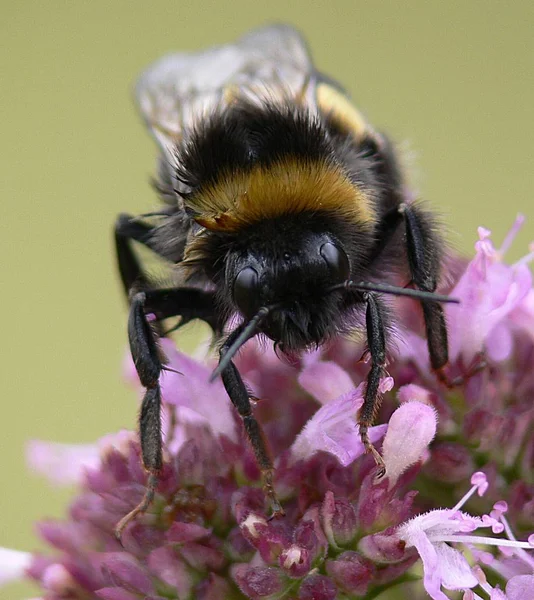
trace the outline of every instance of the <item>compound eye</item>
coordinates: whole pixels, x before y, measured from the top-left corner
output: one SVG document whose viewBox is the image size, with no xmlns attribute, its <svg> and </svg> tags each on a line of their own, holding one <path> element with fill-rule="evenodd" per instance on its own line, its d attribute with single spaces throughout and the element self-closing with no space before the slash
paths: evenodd
<svg viewBox="0 0 534 600">
<path fill-rule="evenodd" d="M 334 282 L 342 282 L 348 280 L 350 277 L 350 266 L 346 253 L 331 242 L 325 242 L 320 249 L 320 253 L 328 266 Z"/>
<path fill-rule="evenodd" d="M 259 284 L 259 277 L 257 271 L 251 267 L 246 267 L 240 271 L 234 281 L 233 292 L 234 301 L 240 311 L 247 317 L 252 317 L 258 309 Z"/>
</svg>

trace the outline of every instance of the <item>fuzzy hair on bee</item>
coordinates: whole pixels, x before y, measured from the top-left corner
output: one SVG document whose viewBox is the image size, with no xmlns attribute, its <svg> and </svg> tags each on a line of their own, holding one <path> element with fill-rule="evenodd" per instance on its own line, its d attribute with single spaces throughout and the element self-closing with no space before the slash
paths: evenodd
<svg viewBox="0 0 534 600">
<path fill-rule="evenodd" d="M 143 462 L 150 476 L 144 501 L 117 525 L 117 536 L 134 517 L 145 510 L 153 498 L 162 464 L 160 373 L 166 368 L 158 349 L 158 337 L 165 334 L 161 322 L 179 316 L 181 325 L 197 318 L 209 323 L 219 344 L 220 362 L 212 377 L 221 376 L 255 452 L 274 515 L 284 514 L 273 487 L 273 465 L 259 424 L 253 415 L 249 393 L 232 359 L 246 341 L 257 335 L 269 338 L 282 353 L 295 354 L 323 344 L 334 337 L 356 331 L 366 334 L 370 361 L 365 400 L 358 417 L 362 442 L 375 459 L 379 476 L 384 472 L 384 462 L 367 435 L 380 404 L 379 389 L 390 345 L 389 322 L 394 319 L 384 299 L 388 295 L 409 296 L 422 307 L 431 365 L 440 379 L 447 383 L 448 341 L 442 303 L 454 300 L 436 293 L 441 273 L 443 242 L 431 212 L 410 201 L 393 146 L 386 136 L 376 131 L 351 102 L 341 86 L 315 69 L 302 36 L 288 25 L 274 25 L 251 32 L 232 44 L 197 53 L 168 55 L 150 67 L 137 83 L 137 101 L 143 117 L 160 150 L 156 187 L 164 204 L 159 211 L 138 217 L 120 215 L 115 226 L 118 267 L 130 307 L 128 333 L 135 366 L 146 391 L 140 414 L 140 434 Z M 180 285 L 161 289 L 150 279 L 131 242 L 143 244 L 168 262 Z"/>
</svg>

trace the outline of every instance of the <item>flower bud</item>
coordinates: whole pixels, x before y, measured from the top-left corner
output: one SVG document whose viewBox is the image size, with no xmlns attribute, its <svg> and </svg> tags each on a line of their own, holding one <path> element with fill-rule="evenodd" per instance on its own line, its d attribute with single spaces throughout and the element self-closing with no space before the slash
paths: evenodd
<svg viewBox="0 0 534 600">
<path fill-rule="evenodd" d="M 334 546 L 346 546 L 352 541 L 357 531 L 357 519 L 355 510 L 352 504 L 345 498 L 335 498 L 333 493 L 328 491 L 325 496 L 321 509 L 322 522 L 324 531 L 330 543 Z"/>
<path fill-rule="evenodd" d="M 407 556 L 406 545 L 405 541 L 400 539 L 394 532 L 389 532 L 385 532 L 366 536 L 359 541 L 358 545 L 358 549 L 364 556 L 370 560 L 382 563 L 396 563 L 404 560 Z"/>
<path fill-rule="evenodd" d="M 232 577 L 243 593 L 253 600 L 260 599 L 264 600 L 268 598 L 274 597 L 284 591 L 286 587 L 286 579 L 283 574 L 279 569 L 271 567 L 252 567 L 242 564 L 240 565 L 235 565 L 232 571 Z"/>
<path fill-rule="evenodd" d="M 293 533 L 293 542 L 301 547 L 306 549 L 309 553 L 311 565 L 316 565 L 316 563 L 323 560 L 328 550 L 328 541 L 322 528 L 320 520 L 319 508 L 315 506 L 306 512 L 302 519 L 298 522 Z"/>
<path fill-rule="evenodd" d="M 420 460 L 436 433 L 437 419 L 436 411 L 432 407 L 417 401 L 409 401 L 402 404 L 393 414 L 390 419 L 388 429 L 383 444 L 383 457 L 386 467 L 386 475 L 389 481 L 389 488 L 393 487 L 402 473 L 411 465 Z"/>
<path fill-rule="evenodd" d="M 103 573 L 107 575 L 110 581 L 118 587 L 124 587 L 130 591 L 134 591 L 140 594 L 150 594 L 152 587 L 152 583 L 146 571 L 134 557 L 125 553 L 117 552 L 103 554 L 100 564 Z"/>
<path fill-rule="evenodd" d="M 148 565 L 151 573 L 166 584 L 176 589 L 178 598 L 184 598 L 190 595 L 193 582 L 192 575 L 186 565 L 180 557 L 177 551 L 171 547 L 160 547 L 153 551 L 148 557 Z"/>
<path fill-rule="evenodd" d="M 246 562 L 250 560 L 254 554 L 255 550 L 253 546 L 246 540 L 242 532 L 238 527 L 234 527 L 230 532 L 227 537 L 225 545 L 225 553 L 228 554 L 233 562 Z"/>
<path fill-rule="evenodd" d="M 198 600 L 221 600 L 227 598 L 231 598 L 232 596 L 230 585 L 225 579 L 213 573 L 210 573 L 207 578 L 202 581 L 197 588 L 194 597 Z M 180 595 L 179 598 L 188 597 L 185 595 Z"/>
<path fill-rule="evenodd" d="M 328 577 L 316 574 L 312 574 L 307 577 L 301 585 L 298 597 L 299 600 L 335 600 L 337 593 L 336 587 L 333 581 Z"/>
<path fill-rule="evenodd" d="M 434 445 L 432 452 L 432 458 L 431 465 L 424 469 L 425 473 L 432 478 L 447 483 L 457 483 L 467 480 L 469 476 L 474 470 L 473 461 L 467 448 L 458 443 L 448 442 L 442 442 Z"/>
<path fill-rule="evenodd" d="M 374 569 L 372 563 L 357 552 L 347 551 L 338 556 L 336 560 L 328 560 L 326 564 L 326 571 L 339 588 L 349 594 L 359 596 L 364 596 L 374 573 Z"/>
</svg>

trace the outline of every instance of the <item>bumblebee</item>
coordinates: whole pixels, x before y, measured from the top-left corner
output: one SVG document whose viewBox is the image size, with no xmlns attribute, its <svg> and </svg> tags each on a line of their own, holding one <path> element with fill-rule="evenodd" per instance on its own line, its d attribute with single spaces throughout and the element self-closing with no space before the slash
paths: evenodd
<svg viewBox="0 0 534 600">
<path fill-rule="evenodd" d="M 253 415 L 250 395 L 232 359 L 241 346 L 256 334 L 270 338 L 281 353 L 294 354 L 355 330 L 366 333 L 370 360 L 365 399 L 358 418 L 362 441 L 376 460 L 379 475 L 384 473 L 384 462 L 369 440 L 368 430 L 379 407 L 379 379 L 384 375 L 388 348 L 388 311 L 383 298 L 387 294 L 411 296 L 421 303 L 431 364 L 440 377 L 448 360 L 447 330 L 441 303 L 451 299 L 436 293 L 444 247 L 431 214 L 409 200 L 394 149 L 386 137 L 372 128 L 338 84 L 315 69 L 301 34 L 286 25 L 275 25 L 253 31 L 234 43 L 193 54 L 170 54 L 152 65 L 139 79 L 135 93 L 140 111 L 160 150 L 156 187 L 164 203 L 160 211 L 137 217 L 121 214 L 114 228 L 119 271 L 129 303 L 128 335 L 132 354 L 141 384 L 146 388 L 139 419 L 142 458 L 149 475 L 145 499 L 116 526 L 118 537 L 128 522 L 148 507 L 155 493 L 162 461 L 160 373 L 166 368 L 156 339 L 165 333 L 161 321 L 180 316 L 180 326 L 196 318 L 209 323 L 219 344 L 220 362 L 212 377 L 221 376 L 226 390 L 241 419 L 263 475 L 264 487 L 275 515 L 284 513 L 273 488 L 273 467 L 260 425 Z M 163 289 L 155 286 L 134 251 L 132 241 L 144 245 L 173 266 L 177 285 Z"/>
</svg>

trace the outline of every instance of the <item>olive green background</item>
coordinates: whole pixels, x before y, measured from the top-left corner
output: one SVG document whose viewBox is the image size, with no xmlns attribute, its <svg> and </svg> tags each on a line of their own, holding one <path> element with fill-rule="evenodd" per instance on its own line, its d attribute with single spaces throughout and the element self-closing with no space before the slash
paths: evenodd
<svg viewBox="0 0 534 600">
<path fill-rule="evenodd" d="M 531 217 L 511 255 L 516 259 L 534 236 L 533 104 L 534 4 L 531 0 L 507 2 L 461 0 L 456 2 L 423 1 L 415 2 L 237 0 L 220 2 L 148 1 L 1 2 L 1 185 L 1 360 L 0 545 L 30 550 L 39 547 L 32 529 L 35 519 L 62 515 L 72 491 L 57 490 L 27 471 L 23 458 L 25 441 L 34 438 L 86 443 L 121 427 L 135 427 L 136 397 L 121 381 L 120 366 L 125 348 L 125 309 L 114 268 L 111 227 L 118 211 L 145 212 L 156 200 L 148 184 L 156 150 L 137 117 L 131 98 L 131 84 L 142 68 L 166 51 L 197 48 L 232 40 L 246 30 L 269 21 L 287 21 L 298 26 L 308 38 L 318 67 L 343 82 L 371 121 L 405 143 L 415 166 L 414 184 L 444 216 L 454 245 L 470 252 L 479 223 L 493 229 L 499 241 L 519 210 Z M 0 590 L 0 598 L 15 600 L 38 595 L 30 586 L 17 585 Z"/>
</svg>

